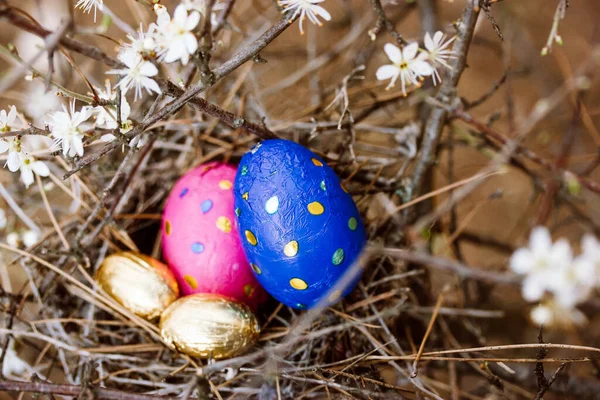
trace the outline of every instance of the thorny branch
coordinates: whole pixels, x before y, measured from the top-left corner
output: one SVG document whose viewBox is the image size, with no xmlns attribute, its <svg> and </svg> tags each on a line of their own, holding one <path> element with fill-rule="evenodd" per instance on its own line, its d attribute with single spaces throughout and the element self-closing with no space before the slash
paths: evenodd
<svg viewBox="0 0 600 400">
<path fill-rule="evenodd" d="M 479 14 L 479 10 L 474 1 L 470 1 L 466 4 L 459 23 L 455 42 L 453 48 L 454 56 L 449 63 L 451 69 L 447 76 L 442 83 L 436 98 L 439 101 L 446 104 L 452 104 L 457 100 L 456 89 L 461 76 L 466 65 L 466 61 L 474 30 Z M 423 137 L 420 148 L 420 153 L 417 160 L 412 177 L 410 197 L 412 198 L 417 195 L 426 171 L 431 166 L 435 152 L 436 147 L 445 125 L 447 116 L 447 110 L 436 106 L 431 112 L 423 131 Z"/>
</svg>

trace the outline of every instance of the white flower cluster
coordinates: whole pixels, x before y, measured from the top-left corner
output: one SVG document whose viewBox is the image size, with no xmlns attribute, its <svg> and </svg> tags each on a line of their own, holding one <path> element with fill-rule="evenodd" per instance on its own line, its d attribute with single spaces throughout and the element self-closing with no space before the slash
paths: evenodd
<svg viewBox="0 0 600 400">
<path fill-rule="evenodd" d="M 141 97 L 144 89 L 150 94 L 153 92 L 158 94 L 162 92 L 154 78 L 158 73 L 158 69 L 152 61 L 156 60 L 168 63 L 180 61 L 183 65 L 187 65 L 191 56 L 195 54 L 198 49 L 198 39 L 195 31 L 199 28 L 201 19 L 206 12 L 206 5 L 205 0 L 187 0 L 176 6 L 172 17 L 164 5 L 153 6 L 157 16 L 156 23 L 152 23 L 145 32 L 141 26 L 136 37 L 128 35 L 130 42 L 122 45 L 119 54 L 119 58 L 127 68 L 110 70 L 106 73 L 120 75 L 121 79 L 117 85 L 125 93 L 132 87 L 135 91 L 135 100 Z M 216 3 L 212 11 L 222 9 L 223 5 Z M 214 11 L 211 15 L 212 22 L 216 22 Z"/>
<path fill-rule="evenodd" d="M 407 95 L 406 87 L 412 85 L 418 88 L 426 77 L 431 76 L 434 86 L 442 79 L 437 68 L 442 67 L 451 68 L 447 62 L 454 54 L 448 47 L 454 41 L 455 37 L 446 40 L 446 36 L 442 31 L 438 31 L 432 36 L 427 32 L 424 38 L 425 49 L 420 49 L 418 43 L 414 42 L 408 44 L 400 48 L 393 44 L 387 43 L 384 47 L 385 52 L 392 64 L 383 65 L 377 70 L 376 75 L 378 80 L 391 80 L 386 89 L 387 90 L 394 87 L 397 80 L 400 79 L 402 91 L 405 96 Z"/>
<path fill-rule="evenodd" d="M 6 235 L 6 240 L 7 244 L 13 247 L 17 248 L 23 246 L 26 248 L 33 246 L 38 243 L 40 238 L 38 233 L 32 230 L 27 230 L 23 231 L 12 231 Z"/>
<path fill-rule="evenodd" d="M 34 181 L 34 173 L 40 176 L 48 176 L 50 171 L 45 163 L 36 159 L 25 151 L 21 138 L 17 137 L 9 137 L 0 139 L 0 154 L 8 152 L 7 160 L 5 164 L 11 172 L 20 171 L 22 181 L 28 188 Z M 8 113 L 4 110 L 0 110 L 0 133 L 5 133 L 23 128 L 23 124 L 17 121 L 17 109 L 12 105 Z"/>
<path fill-rule="evenodd" d="M 574 258 L 570 243 L 565 239 L 560 239 L 554 243 L 547 228 L 543 227 L 535 227 L 531 233 L 528 247 L 521 248 L 514 252 L 510 260 L 510 266 L 513 271 L 524 276 L 522 287 L 522 294 L 524 299 L 530 302 L 542 302 L 531 311 L 532 320 L 538 325 L 567 324 L 582 324 L 586 321 L 585 317 L 575 306 L 589 299 L 592 293 L 600 287 L 600 241 L 590 235 L 584 235 L 581 244 L 581 254 Z"/>
</svg>

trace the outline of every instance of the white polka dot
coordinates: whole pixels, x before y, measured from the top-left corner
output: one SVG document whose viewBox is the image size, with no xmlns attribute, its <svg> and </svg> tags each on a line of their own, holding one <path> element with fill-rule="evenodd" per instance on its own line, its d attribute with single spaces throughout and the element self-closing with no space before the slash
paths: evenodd
<svg viewBox="0 0 600 400">
<path fill-rule="evenodd" d="M 274 214 L 278 211 L 279 205 L 279 200 L 277 196 L 273 196 L 266 201 L 265 205 L 265 209 L 268 214 Z"/>
</svg>

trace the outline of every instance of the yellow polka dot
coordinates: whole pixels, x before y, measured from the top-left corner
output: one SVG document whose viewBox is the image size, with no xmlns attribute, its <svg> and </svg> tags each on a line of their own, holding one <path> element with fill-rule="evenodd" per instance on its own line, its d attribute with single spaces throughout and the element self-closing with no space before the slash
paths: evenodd
<svg viewBox="0 0 600 400">
<path fill-rule="evenodd" d="M 342 189 L 345 193 L 348 193 L 348 191 L 344 185 L 344 184 L 340 182 L 340 185 Z"/>
<path fill-rule="evenodd" d="M 255 291 L 255 287 L 251 284 L 246 284 L 244 287 L 244 292 L 247 297 L 250 298 L 252 297 Z"/>
<path fill-rule="evenodd" d="M 250 244 L 254 246 L 257 244 L 257 240 L 254 234 L 249 230 L 245 230 L 245 236 L 247 240 Z"/>
<path fill-rule="evenodd" d="M 256 264 L 250 263 L 251 267 L 255 273 L 260 275 L 262 272 L 260 268 L 260 266 L 259 268 Z"/>
<path fill-rule="evenodd" d="M 217 228 L 226 233 L 232 232 L 231 231 L 232 227 L 231 222 L 227 217 L 223 216 L 219 216 L 216 221 L 216 224 Z"/>
<path fill-rule="evenodd" d="M 284 254 L 289 257 L 293 257 L 298 253 L 298 249 L 299 247 L 298 242 L 294 240 L 295 241 L 291 241 L 285 245 L 284 250 Z"/>
<path fill-rule="evenodd" d="M 168 237 L 170 235 L 172 231 L 172 227 L 170 221 L 166 220 L 165 223 L 165 232 Z"/>
<path fill-rule="evenodd" d="M 184 281 L 193 289 L 197 289 L 198 285 L 196 279 L 193 277 L 189 275 L 185 275 L 184 277 Z"/>
<path fill-rule="evenodd" d="M 342 293 L 341 290 L 336 290 L 328 297 L 329 301 L 333 303 L 334 302 L 338 300 L 341 296 Z"/>
<path fill-rule="evenodd" d="M 308 288 L 308 284 L 303 280 L 299 278 L 292 278 L 290 281 L 290 285 L 295 289 L 300 290 L 304 290 Z"/>
<path fill-rule="evenodd" d="M 312 158 L 312 161 L 315 166 L 322 167 L 323 165 L 323 163 L 317 159 L 316 158 Z"/>
<path fill-rule="evenodd" d="M 227 180 L 221 180 L 218 185 L 219 185 L 219 188 L 223 190 L 228 190 L 232 188 L 233 186 L 231 181 Z"/>
<path fill-rule="evenodd" d="M 309 204 L 308 205 L 308 210 L 310 214 L 315 215 L 319 215 L 323 214 L 324 210 L 324 208 L 322 204 L 316 201 Z"/>
<path fill-rule="evenodd" d="M 246 193 L 242 194 L 242 198 L 247 201 L 249 196 L 249 193 L 248 192 L 244 192 Z"/>
</svg>

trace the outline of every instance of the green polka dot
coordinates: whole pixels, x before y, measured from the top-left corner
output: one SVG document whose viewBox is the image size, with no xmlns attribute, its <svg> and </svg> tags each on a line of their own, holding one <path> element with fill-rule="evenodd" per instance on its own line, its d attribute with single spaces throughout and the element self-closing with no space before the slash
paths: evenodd
<svg viewBox="0 0 600 400">
<path fill-rule="evenodd" d="M 246 175 L 248 171 L 248 167 L 247 166 L 243 166 L 241 170 L 241 174 L 244 175 Z"/>
<path fill-rule="evenodd" d="M 238 218 L 241 214 L 241 210 L 238 206 L 238 208 L 235 208 L 235 213 Z"/>
<path fill-rule="evenodd" d="M 322 182 L 321 180 L 320 187 L 323 191 L 326 191 L 326 185 L 324 179 Z"/>
<path fill-rule="evenodd" d="M 296 308 L 301 309 L 305 309 L 306 307 L 306 305 L 301 303 L 297 303 L 296 306 Z"/>
<path fill-rule="evenodd" d="M 356 230 L 357 226 L 357 219 L 355 217 L 351 217 L 348 221 L 348 225 L 349 229 L 353 231 Z"/>
<path fill-rule="evenodd" d="M 334 252 L 334 253 L 332 257 L 332 263 L 335 265 L 339 265 L 343 262 L 344 256 L 344 250 L 340 248 Z"/>
</svg>

